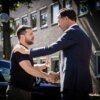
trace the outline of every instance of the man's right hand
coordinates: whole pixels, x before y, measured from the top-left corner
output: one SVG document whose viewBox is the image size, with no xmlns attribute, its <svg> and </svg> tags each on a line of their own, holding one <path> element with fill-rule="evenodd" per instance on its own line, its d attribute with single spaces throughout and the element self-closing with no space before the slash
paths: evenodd
<svg viewBox="0 0 100 100">
<path fill-rule="evenodd" d="M 58 73 L 56 72 L 49 72 L 48 75 L 49 73 L 49 78 L 48 82 L 55 83 L 59 83 L 60 77 Z"/>
</svg>

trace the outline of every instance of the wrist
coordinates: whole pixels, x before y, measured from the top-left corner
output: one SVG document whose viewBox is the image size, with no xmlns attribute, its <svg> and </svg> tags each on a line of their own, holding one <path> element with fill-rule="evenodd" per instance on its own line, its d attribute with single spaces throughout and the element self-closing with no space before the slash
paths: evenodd
<svg viewBox="0 0 100 100">
<path fill-rule="evenodd" d="M 49 76 L 50 75 L 46 74 L 45 73 L 44 78 L 47 82 L 49 80 Z"/>
</svg>

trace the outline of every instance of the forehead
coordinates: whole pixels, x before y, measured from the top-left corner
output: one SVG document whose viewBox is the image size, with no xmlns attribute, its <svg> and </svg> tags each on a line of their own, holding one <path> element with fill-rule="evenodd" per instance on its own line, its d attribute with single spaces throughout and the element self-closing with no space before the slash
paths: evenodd
<svg viewBox="0 0 100 100">
<path fill-rule="evenodd" d="M 32 29 L 26 29 L 26 34 L 32 34 L 32 32 L 33 34 Z"/>
<path fill-rule="evenodd" d="M 60 14 L 61 13 L 57 13 L 57 18 L 61 17 Z"/>
<path fill-rule="evenodd" d="M 24 31 L 28 32 L 32 31 L 32 29 L 27 29 Z"/>
</svg>

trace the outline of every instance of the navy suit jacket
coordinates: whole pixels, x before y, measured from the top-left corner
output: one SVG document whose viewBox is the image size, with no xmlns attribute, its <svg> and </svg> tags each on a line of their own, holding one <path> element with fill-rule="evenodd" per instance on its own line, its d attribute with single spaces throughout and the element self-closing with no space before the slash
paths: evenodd
<svg viewBox="0 0 100 100">
<path fill-rule="evenodd" d="M 73 90 L 83 91 L 90 93 L 88 92 L 92 92 L 92 83 L 89 68 L 90 59 L 91 55 L 91 42 L 89 38 L 81 29 L 78 25 L 74 25 L 65 32 L 63 34 L 57 41 L 46 47 L 43 47 L 35 49 L 34 48 L 30 50 L 30 56 L 33 57 L 37 57 L 47 55 L 49 55 L 58 51 L 61 50 L 60 68 L 61 82 L 61 92 L 68 89 Z"/>
</svg>

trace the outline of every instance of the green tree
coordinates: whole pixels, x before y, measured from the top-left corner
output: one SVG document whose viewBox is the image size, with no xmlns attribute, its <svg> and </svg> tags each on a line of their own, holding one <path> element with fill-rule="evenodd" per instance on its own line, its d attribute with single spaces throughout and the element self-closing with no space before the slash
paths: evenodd
<svg viewBox="0 0 100 100">
<path fill-rule="evenodd" d="M 6 22 L 1 23 L 3 24 L 3 58 L 6 59 L 10 59 L 11 49 L 10 32 L 11 34 L 10 27 L 10 21 Z M 0 0 L 0 6 L 1 4 L 0 13 L 5 13 L 9 15 L 11 9 L 12 10 L 16 10 L 17 7 L 18 9 L 18 4 L 20 3 L 24 3 L 29 6 L 29 2 L 30 3 L 35 0 Z"/>
</svg>

